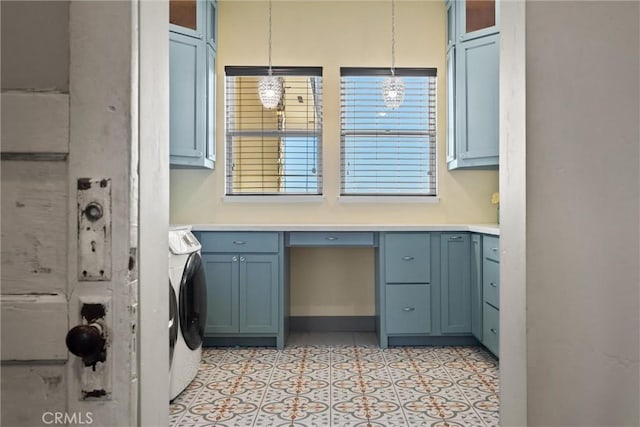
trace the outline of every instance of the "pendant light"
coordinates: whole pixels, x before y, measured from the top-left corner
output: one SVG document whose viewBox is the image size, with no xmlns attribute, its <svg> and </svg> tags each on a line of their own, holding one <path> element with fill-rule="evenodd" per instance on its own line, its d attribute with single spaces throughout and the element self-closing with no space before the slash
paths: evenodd
<svg viewBox="0 0 640 427">
<path fill-rule="evenodd" d="M 268 52 L 269 62 L 268 75 L 261 78 L 258 85 L 259 96 L 262 104 L 265 108 L 270 109 L 276 108 L 282 98 L 282 79 L 272 75 L 272 64 L 271 60 L 272 42 L 272 7 L 271 0 L 269 0 L 269 21 L 268 28 L 269 26 L 268 39 Z"/>
<path fill-rule="evenodd" d="M 395 2 L 392 0 L 391 3 L 392 30 L 391 49 L 392 56 L 391 71 L 391 76 L 386 78 L 385 79 L 382 84 L 382 93 L 385 106 L 391 109 L 398 109 L 403 102 L 405 90 L 405 86 L 403 80 L 395 75 Z"/>
</svg>

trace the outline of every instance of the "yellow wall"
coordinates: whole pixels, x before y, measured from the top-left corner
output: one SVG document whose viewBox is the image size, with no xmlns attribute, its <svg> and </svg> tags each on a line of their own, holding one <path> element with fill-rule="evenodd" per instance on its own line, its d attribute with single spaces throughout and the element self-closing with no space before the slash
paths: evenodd
<svg viewBox="0 0 640 427">
<path fill-rule="evenodd" d="M 219 4 L 219 21 L 217 71 L 217 159 L 215 171 L 191 170 L 171 170 L 171 222 L 235 224 L 252 223 L 303 223 L 326 224 L 367 223 L 386 224 L 409 223 L 419 224 L 440 223 L 493 223 L 496 217 L 495 207 L 490 204 L 490 195 L 498 189 L 498 171 L 447 171 L 445 160 L 446 120 L 445 79 L 445 29 L 446 13 L 444 1 L 396 1 L 396 67 L 436 67 L 438 71 L 438 193 L 441 201 L 433 204 L 393 203 L 345 203 L 339 201 L 340 165 L 339 72 L 340 66 L 391 66 L 390 2 L 383 1 L 273 1 L 273 65 L 323 66 L 323 161 L 324 201 L 312 203 L 236 203 L 223 200 L 225 188 L 224 85 L 224 65 L 268 65 L 268 3 L 264 1 L 221 0 Z M 372 279 L 366 274 L 373 269 L 373 255 L 367 256 L 358 250 L 324 249 L 301 251 L 295 249 L 292 267 L 292 309 L 294 315 L 326 315 L 373 314 Z M 368 265 L 362 275 L 345 276 L 343 269 L 331 268 L 314 273 L 308 268 L 329 257 L 344 259 L 350 266 Z M 334 298 L 334 303 L 315 303 L 314 291 L 321 288 Z M 359 308 L 358 295 L 367 295 L 368 308 Z M 343 287 L 346 276 L 350 284 L 349 288 Z"/>
<path fill-rule="evenodd" d="M 303 248 L 291 248 L 290 252 L 291 272 L 291 293 L 290 312 L 292 316 L 373 316 L 375 312 L 375 302 L 374 291 L 375 279 L 374 248 Z"/>
</svg>

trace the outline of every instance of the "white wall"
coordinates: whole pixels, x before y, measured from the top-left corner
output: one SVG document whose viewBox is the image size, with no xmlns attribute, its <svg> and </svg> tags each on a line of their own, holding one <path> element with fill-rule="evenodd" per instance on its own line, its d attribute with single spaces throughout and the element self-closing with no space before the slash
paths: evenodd
<svg viewBox="0 0 640 427">
<path fill-rule="evenodd" d="M 527 369 L 526 360 L 527 350 L 526 321 L 526 206 L 527 200 L 526 187 L 526 86 L 525 63 L 525 4 L 522 0 L 501 3 L 500 64 L 500 146 L 501 168 L 500 178 L 501 218 L 501 275 L 500 350 L 501 424 L 505 426 L 526 426 L 527 412 Z"/>
<path fill-rule="evenodd" d="M 639 77 L 639 2 L 541 2 L 533 1 L 526 4 L 526 195 L 527 403 L 529 425 L 622 426 L 639 426 L 639 247 Z M 503 396 L 511 391 L 502 387 Z"/>
</svg>

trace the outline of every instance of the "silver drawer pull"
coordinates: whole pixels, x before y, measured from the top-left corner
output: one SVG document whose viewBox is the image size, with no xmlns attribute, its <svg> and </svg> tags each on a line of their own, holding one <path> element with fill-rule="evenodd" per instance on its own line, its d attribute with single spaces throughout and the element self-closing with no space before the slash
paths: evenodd
<svg viewBox="0 0 640 427">
<path fill-rule="evenodd" d="M 491 286 L 495 288 L 497 287 L 497 284 L 492 282 L 491 281 L 490 286 Z"/>
<path fill-rule="evenodd" d="M 232 259 L 233 263 L 234 262 L 238 261 L 238 257 L 237 256 L 233 256 Z"/>
<path fill-rule="evenodd" d="M 241 256 L 240 259 L 241 262 L 245 262 L 246 260 L 247 259 L 243 256 Z"/>
<path fill-rule="evenodd" d="M 495 334 L 497 334 L 497 330 L 493 328 L 491 328 L 490 331 Z"/>
<path fill-rule="evenodd" d="M 415 310 L 415 308 L 413 307 L 404 307 L 402 310 L 406 312 L 410 312 Z"/>
<path fill-rule="evenodd" d="M 498 251 L 498 248 L 496 247 L 494 247 L 490 249 L 493 251 L 496 252 Z"/>
<path fill-rule="evenodd" d="M 452 236 L 448 238 L 450 239 L 448 240 L 458 240 L 462 239 L 462 236 Z"/>
<path fill-rule="evenodd" d="M 337 238 L 339 237 L 330 236 L 326 237 L 326 240 L 330 241 L 334 241 L 339 239 Z"/>
<path fill-rule="evenodd" d="M 414 259 L 414 257 L 412 256 L 403 256 L 401 259 L 405 261 L 410 261 Z"/>
<path fill-rule="evenodd" d="M 247 243 L 244 241 L 238 240 L 233 241 L 233 243 L 237 245 L 243 245 Z"/>
</svg>

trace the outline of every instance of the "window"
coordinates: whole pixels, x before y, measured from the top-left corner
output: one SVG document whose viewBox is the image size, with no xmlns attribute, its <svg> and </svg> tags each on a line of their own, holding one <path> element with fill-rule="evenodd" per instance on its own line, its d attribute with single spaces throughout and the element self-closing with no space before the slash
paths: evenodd
<svg viewBox="0 0 640 427">
<path fill-rule="evenodd" d="M 396 110 L 385 107 L 382 97 L 381 88 L 383 79 L 390 75 L 389 69 L 365 68 L 341 68 L 341 195 L 401 195 L 436 196 L 436 70 L 431 68 L 417 69 L 395 69 L 396 75 L 402 77 L 405 84 L 404 103 Z"/>
<path fill-rule="evenodd" d="M 261 76 L 267 75 L 267 67 L 226 67 L 226 195 L 322 195 L 322 176 L 321 147 L 322 125 L 322 68 L 273 67 L 273 75 L 281 77 L 283 95 L 277 107 L 273 109 L 263 108 L 258 95 L 258 83 Z"/>
</svg>

